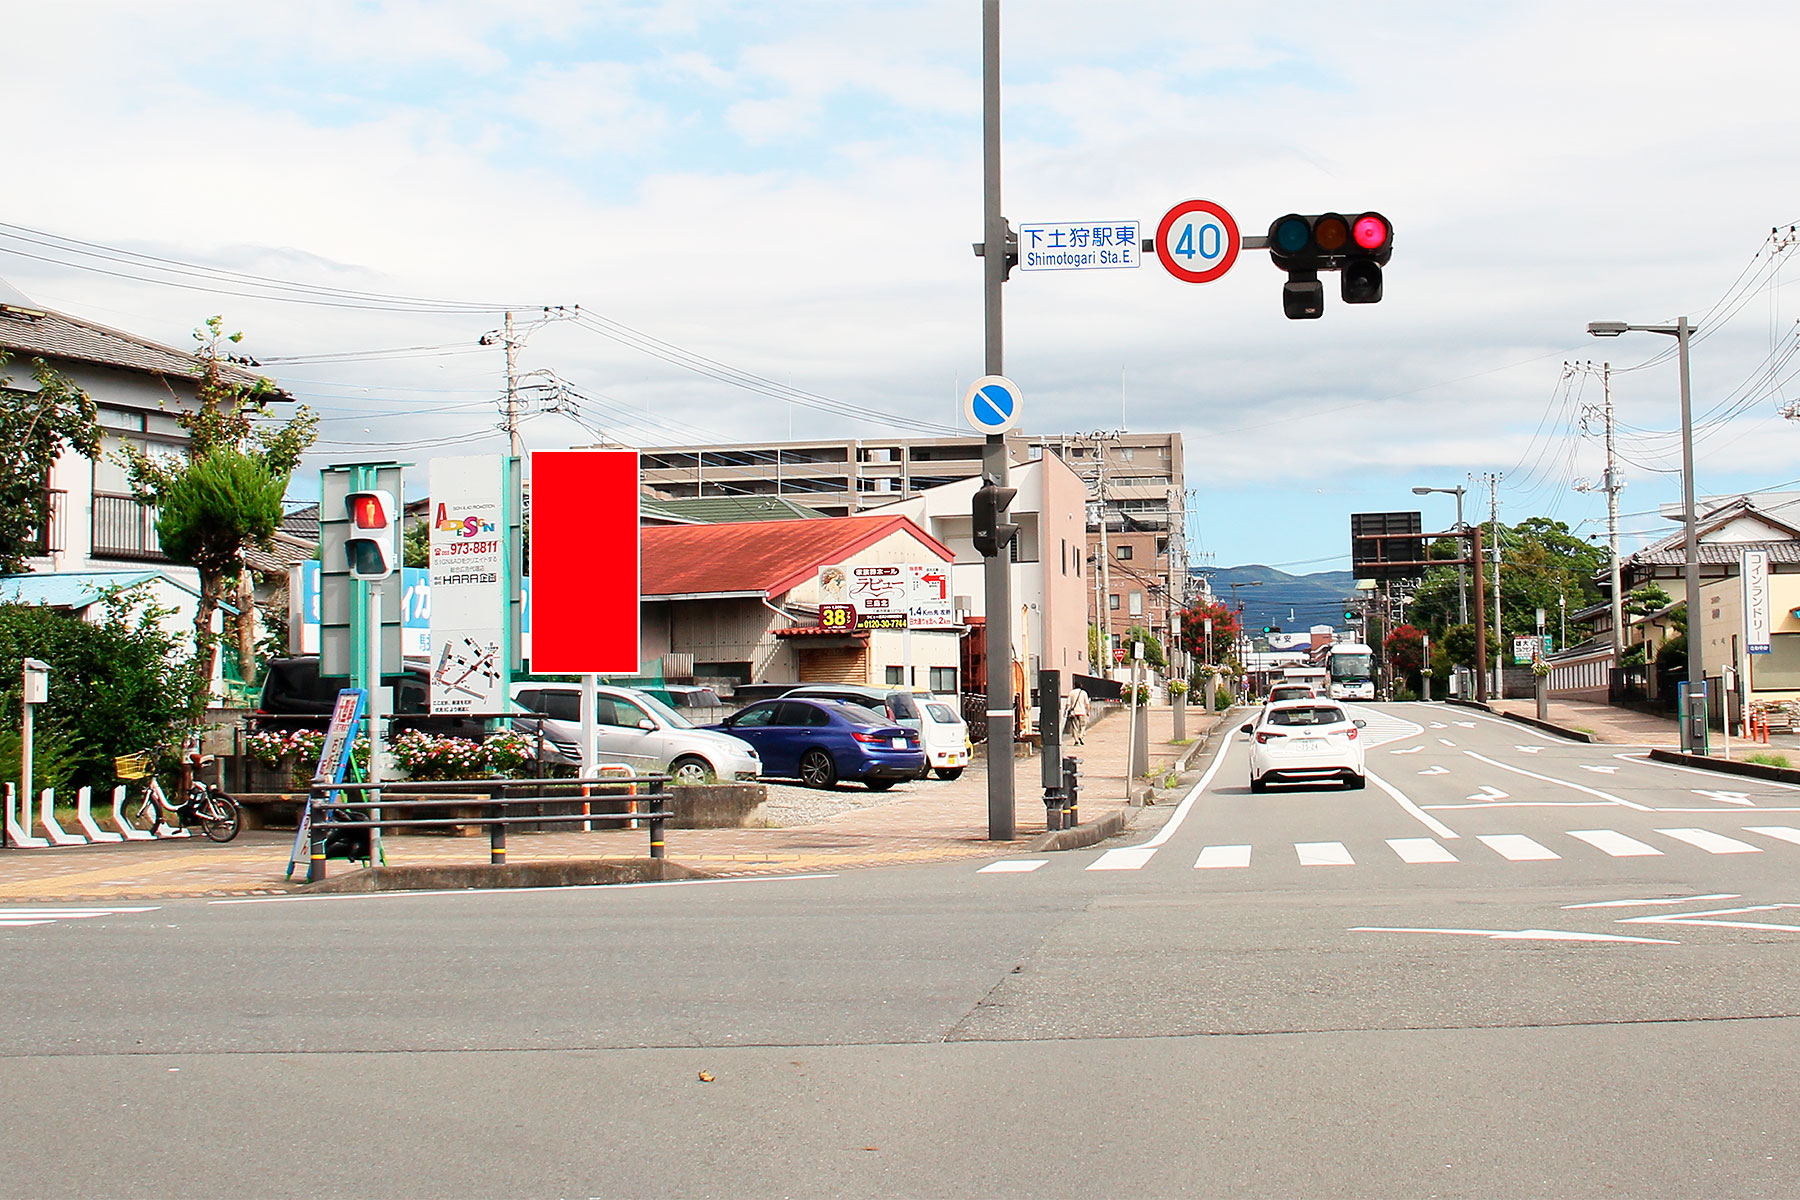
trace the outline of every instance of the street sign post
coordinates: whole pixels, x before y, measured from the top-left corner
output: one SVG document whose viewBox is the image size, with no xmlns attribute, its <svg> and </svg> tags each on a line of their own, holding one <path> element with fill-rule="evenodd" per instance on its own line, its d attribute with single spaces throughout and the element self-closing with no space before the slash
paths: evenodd
<svg viewBox="0 0 1800 1200">
<path fill-rule="evenodd" d="M 1236 220 L 1222 206 L 1210 200 L 1190 199 L 1174 206 L 1161 218 L 1155 238 L 1155 250 L 1165 269 L 1177 279 L 1191 283 L 1207 283 L 1222 277 L 1234 264 L 1242 248 L 1242 239 Z"/>
<path fill-rule="evenodd" d="M 1024 271 L 1054 271 L 1135 268 L 1141 264 L 1139 224 L 1135 219 L 1119 221 L 1021 224 L 1018 230 L 1018 268 Z"/>
<path fill-rule="evenodd" d="M 1000 435 L 1020 424 L 1021 396 L 1018 386 L 1008 378 L 998 375 L 987 375 L 975 381 L 964 395 L 963 406 L 966 419 L 976 431 L 992 436 Z"/>
</svg>

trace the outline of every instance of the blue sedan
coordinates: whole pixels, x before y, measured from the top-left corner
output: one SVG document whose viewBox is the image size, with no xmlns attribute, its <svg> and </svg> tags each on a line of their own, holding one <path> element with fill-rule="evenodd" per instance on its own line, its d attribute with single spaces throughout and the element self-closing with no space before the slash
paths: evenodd
<svg viewBox="0 0 1800 1200">
<path fill-rule="evenodd" d="M 746 741 L 756 748 L 766 776 L 794 777 L 810 787 L 831 788 L 841 779 L 862 782 L 872 790 L 886 790 L 902 779 L 917 778 L 927 766 L 917 731 L 895 724 L 886 716 L 860 706 L 836 701 L 780 698 L 752 704 L 711 728 Z"/>
</svg>

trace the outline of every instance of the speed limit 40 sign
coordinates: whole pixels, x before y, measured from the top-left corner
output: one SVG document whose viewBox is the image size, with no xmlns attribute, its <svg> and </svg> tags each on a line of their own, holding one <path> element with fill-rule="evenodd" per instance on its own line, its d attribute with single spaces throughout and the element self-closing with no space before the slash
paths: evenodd
<svg viewBox="0 0 1800 1200">
<path fill-rule="evenodd" d="M 1190 199 L 1174 206 L 1162 218 L 1155 237 L 1156 252 L 1165 269 L 1176 278 L 1191 283 L 1207 283 L 1222 277 L 1236 261 L 1243 244 L 1238 226 L 1231 214 L 1217 203 L 1202 199 Z"/>
</svg>

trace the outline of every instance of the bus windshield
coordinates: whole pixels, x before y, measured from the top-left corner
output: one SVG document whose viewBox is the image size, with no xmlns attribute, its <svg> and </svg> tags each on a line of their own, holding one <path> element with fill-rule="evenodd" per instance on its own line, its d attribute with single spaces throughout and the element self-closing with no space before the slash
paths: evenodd
<svg viewBox="0 0 1800 1200">
<path fill-rule="evenodd" d="M 1368 679 L 1372 677 L 1371 653 L 1351 653 L 1349 654 L 1334 654 L 1330 660 L 1330 674 L 1333 679 Z"/>
</svg>

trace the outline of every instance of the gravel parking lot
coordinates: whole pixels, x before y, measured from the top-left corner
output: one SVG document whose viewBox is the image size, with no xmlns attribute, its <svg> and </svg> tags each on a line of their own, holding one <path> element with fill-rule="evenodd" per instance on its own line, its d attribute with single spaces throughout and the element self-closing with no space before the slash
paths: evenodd
<svg viewBox="0 0 1800 1200">
<path fill-rule="evenodd" d="M 765 781 L 768 796 L 759 813 L 769 827 L 783 828 L 814 825 L 846 812 L 869 808 L 914 796 L 929 789 L 949 787 L 950 783 L 934 777 L 923 780 L 901 782 L 887 792 L 876 792 L 856 783 L 841 783 L 831 790 L 814 789 L 783 781 Z"/>
</svg>

